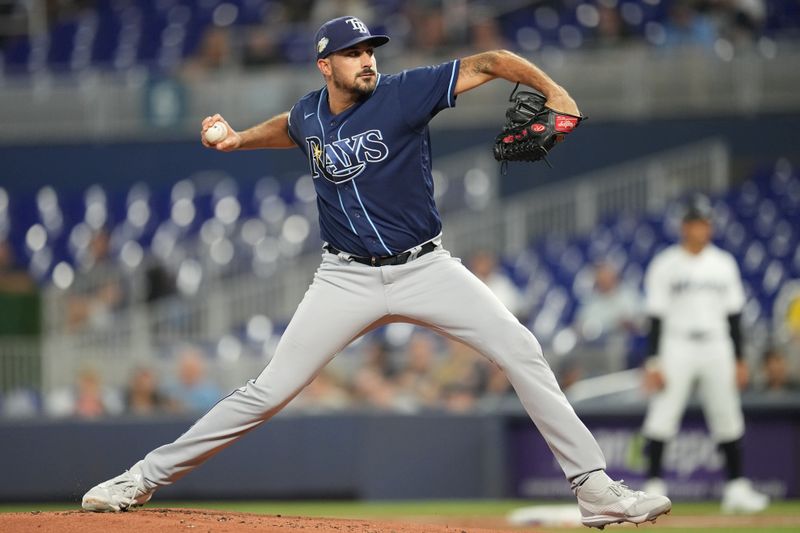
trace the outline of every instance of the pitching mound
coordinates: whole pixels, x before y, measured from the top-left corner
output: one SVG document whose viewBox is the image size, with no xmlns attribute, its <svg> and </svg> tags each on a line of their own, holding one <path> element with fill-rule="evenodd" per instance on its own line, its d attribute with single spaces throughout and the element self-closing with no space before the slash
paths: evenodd
<svg viewBox="0 0 800 533">
<path fill-rule="evenodd" d="M 12 513 L 0 515 L 0 530 L 18 533 L 142 533 L 146 532 L 169 533 L 240 533 L 244 532 L 273 533 L 304 532 L 373 533 L 489 533 L 497 529 L 471 528 L 433 524 L 317 518 L 290 517 L 184 509 L 143 509 L 125 513 L 94 513 L 79 511 L 53 512 Z"/>
</svg>

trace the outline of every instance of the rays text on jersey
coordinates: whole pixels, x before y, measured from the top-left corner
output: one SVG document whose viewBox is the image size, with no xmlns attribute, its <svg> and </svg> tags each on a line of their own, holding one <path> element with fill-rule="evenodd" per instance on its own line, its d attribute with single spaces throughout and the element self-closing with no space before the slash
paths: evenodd
<svg viewBox="0 0 800 533">
<path fill-rule="evenodd" d="M 321 175 L 330 181 L 337 183 L 351 180 L 363 172 L 367 164 L 382 161 L 390 154 L 387 145 L 382 142 L 383 136 L 380 130 L 373 129 L 327 144 L 323 144 L 319 137 L 313 136 L 306 137 L 307 151 L 312 177 L 317 179 Z"/>
</svg>

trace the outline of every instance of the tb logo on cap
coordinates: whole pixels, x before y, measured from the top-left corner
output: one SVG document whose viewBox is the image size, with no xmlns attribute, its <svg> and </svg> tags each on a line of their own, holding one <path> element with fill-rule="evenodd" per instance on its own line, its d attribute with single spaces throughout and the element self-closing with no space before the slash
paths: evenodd
<svg viewBox="0 0 800 533">
<path fill-rule="evenodd" d="M 351 25 L 352 29 L 361 33 L 370 33 L 367 27 L 362 21 L 357 18 L 353 17 L 346 20 L 345 22 Z"/>
</svg>

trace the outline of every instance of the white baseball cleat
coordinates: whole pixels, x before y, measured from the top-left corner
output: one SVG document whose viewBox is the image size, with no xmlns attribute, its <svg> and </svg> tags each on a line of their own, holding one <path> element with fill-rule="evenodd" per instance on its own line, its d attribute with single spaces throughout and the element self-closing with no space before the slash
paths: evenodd
<svg viewBox="0 0 800 533">
<path fill-rule="evenodd" d="M 633 491 L 621 481 L 613 481 L 602 471 L 597 471 L 589 474 L 587 478 L 573 489 L 576 495 L 581 513 L 583 526 L 602 528 L 610 524 L 627 522 L 639 524 L 649 521 L 655 522 L 656 518 L 670 511 L 672 506 L 671 501 L 664 495 L 653 495 L 640 491 Z"/>
<path fill-rule="evenodd" d="M 722 505 L 722 511 L 727 514 L 740 513 L 756 513 L 765 510 L 769 504 L 770 500 L 768 496 L 755 490 L 749 480 L 745 478 L 737 478 L 726 483 L 723 490 Z"/>
<path fill-rule="evenodd" d="M 150 500 L 155 490 L 146 490 L 143 486 L 143 478 L 138 463 L 122 474 L 95 486 L 86 493 L 82 500 L 82 508 L 87 511 L 104 512 L 118 512 L 141 506 Z"/>
</svg>

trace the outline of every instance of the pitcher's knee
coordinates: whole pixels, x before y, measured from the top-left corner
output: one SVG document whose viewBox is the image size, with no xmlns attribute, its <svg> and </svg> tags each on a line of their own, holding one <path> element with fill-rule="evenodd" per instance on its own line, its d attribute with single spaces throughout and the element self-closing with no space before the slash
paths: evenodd
<svg viewBox="0 0 800 533">
<path fill-rule="evenodd" d="M 242 407 L 253 413 L 271 414 L 276 408 L 280 408 L 292 398 L 297 393 L 284 385 L 277 385 L 256 380 L 250 380 L 244 386 L 240 387 L 233 392 L 229 397 L 235 397 L 235 401 Z"/>
<path fill-rule="evenodd" d="M 546 364 L 542 348 L 540 344 L 533 334 L 523 326 L 519 324 L 519 327 L 511 330 L 503 340 L 493 347 L 492 351 L 496 363 L 504 368 L 509 364 L 522 362 L 540 364 Z"/>
</svg>

